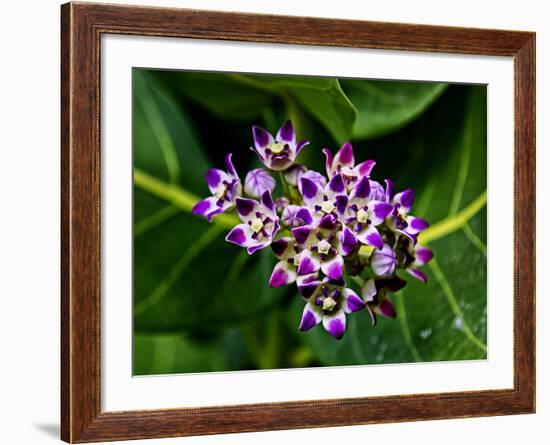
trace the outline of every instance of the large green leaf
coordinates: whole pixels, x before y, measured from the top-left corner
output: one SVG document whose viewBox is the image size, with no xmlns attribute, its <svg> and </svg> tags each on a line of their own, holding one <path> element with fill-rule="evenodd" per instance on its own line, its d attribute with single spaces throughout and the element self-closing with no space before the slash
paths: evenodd
<svg viewBox="0 0 550 445">
<path fill-rule="evenodd" d="M 419 193 L 413 213 L 426 217 L 433 225 L 423 238 L 435 252 L 435 258 L 425 270 L 430 278 L 427 286 L 409 277 L 407 287 L 394 298 L 398 313 L 398 320 L 379 319 L 379 324 L 373 328 L 366 313 L 353 314 L 348 317 L 348 330 L 343 340 L 337 343 L 321 328 L 313 329 L 302 336 L 323 364 L 329 365 L 470 359 L 486 358 L 486 214 L 484 209 L 486 181 L 486 137 L 485 126 L 478 123 L 486 121 L 486 98 L 485 87 L 455 87 L 442 104 L 427 116 L 424 153 L 421 163 L 415 164 L 417 174 L 411 180 Z M 294 328 L 299 322 L 302 303 L 297 299 L 289 311 L 289 321 Z M 409 152 L 413 148 L 401 147 Z"/>
<path fill-rule="evenodd" d="M 272 95 L 261 90 L 236 80 L 229 75 L 214 73 L 203 73 L 179 71 L 160 71 L 155 74 L 175 89 L 181 92 L 188 98 L 204 107 L 218 117 L 232 121 L 246 121 L 258 117 L 262 112 L 273 100 Z"/>
<path fill-rule="evenodd" d="M 353 137 L 358 139 L 379 137 L 404 126 L 426 110 L 446 89 L 447 84 L 426 82 L 424 83 L 364 80 L 340 80 L 343 89 L 357 110 L 357 117 L 353 130 Z"/>
<path fill-rule="evenodd" d="M 233 370 L 245 369 L 250 366 L 250 360 L 248 352 L 238 330 L 228 330 L 222 335 L 199 339 L 191 337 L 184 333 L 137 333 L 134 338 L 134 355 L 135 359 L 133 371 L 133 375 L 141 375 L 196 372 L 215 371 L 220 369 Z"/>
<path fill-rule="evenodd" d="M 149 72 L 135 71 L 134 145 L 135 185 L 134 201 L 135 213 L 134 272 L 135 329 L 140 332 L 162 332 L 186 329 L 209 332 L 221 329 L 264 312 L 279 299 L 284 291 L 269 288 L 266 281 L 276 260 L 266 252 L 260 252 L 250 257 L 241 249 L 224 241 L 225 234 L 236 219 L 224 215 L 216 218 L 212 224 L 189 213 L 191 206 L 199 199 L 190 192 L 206 194 L 207 190 L 203 178 L 209 165 L 190 119 L 185 110 Z M 247 274 L 241 273 L 245 267 Z"/>
<path fill-rule="evenodd" d="M 327 129 L 339 144 L 351 137 L 354 123 L 356 118 L 356 112 L 355 108 L 342 89 L 338 79 L 331 78 L 288 76 L 256 76 L 240 75 L 233 75 L 233 78 L 281 96 L 288 101 L 296 100 Z"/>
</svg>

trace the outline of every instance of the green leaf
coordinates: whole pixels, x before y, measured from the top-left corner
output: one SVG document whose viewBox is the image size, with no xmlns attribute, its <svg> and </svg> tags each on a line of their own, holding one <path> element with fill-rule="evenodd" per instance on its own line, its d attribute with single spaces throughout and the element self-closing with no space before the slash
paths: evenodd
<svg viewBox="0 0 550 445">
<path fill-rule="evenodd" d="M 368 363 L 394 363 L 420 361 L 486 359 L 487 284 L 486 277 L 486 211 L 484 205 L 486 201 L 486 87 L 454 86 L 438 106 L 427 114 L 420 126 L 426 134 L 409 142 L 413 147 L 401 147 L 406 152 L 421 151 L 421 162 L 412 165 L 417 175 L 404 184 L 415 186 L 417 199 L 412 213 L 426 218 L 439 230 L 427 231 L 422 241 L 434 250 L 435 259 L 422 269 L 429 275 L 428 285 L 424 285 L 406 274 L 401 275 L 409 282 L 404 290 L 393 297 L 398 315 L 397 321 L 379 317 L 377 327 L 371 327 L 369 315 L 365 312 L 348 316 L 348 329 L 342 341 L 335 341 L 320 327 L 314 328 L 302 336 L 322 365 L 348 365 Z M 295 329 L 298 324 L 303 302 L 295 301 L 289 312 L 288 320 Z M 408 132 L 403 135 L 404 145 L 410 136 Z M 405 173 L 411 166 L 401 166 Z"/>
<path fill-rule="evenodd" d="M 401 128 L 424 112 L 447 88 L 447 84 L 437 83 L 432 83 L 361 80 L 340 80 L 343 89 L 357 110 L 357 117 L 353 130 L 353 137 L 359 139 L 378 137 Z"/>
<path fill-rule="evenodd" d="M 245 121 L 256 118 L 260 115 L 263 109 L 268 106 L 273 99 L 272 95 L 237 81 L 229 75 L 214 73 L 202 73 L 179 71 L 159 71 L 156 76 L 194 102 L 204 107 L 216 116 L 222 119 L 228 119 L 232 121 Z"/>
<path fill-rule="evenodd" d="M 146 375 L 163 374 L 216 371 L 220 369 L 233 370 L 245 369 L 250 366 L 250 358 L 242 334 L 237 330 L 228 330 L 223 335 L 200 338 L 193 338 L 184 333 L 163 333 L 147 334 L 137 333 L 134 337 L 134 360 L 133 375 Z"/>
<path fill-rule="evenodd" d="M 208 191 L 204 179 L 209 164 L 189 115 L 158 79 L 147 71 L 134 70 L 134 154 L 135 176 L 134 205 L 135 209 L 134 272 L 135 329 L 139 332 L 200 331 L 217 331 L 254 317 L 266 311 L 279 300 L 284 291 L 271 289 L 267 284 L 275 259 L 270 252 L 259 252 L 251 257 L 240 248 L 226 242 L 224 238 L 229 228 L 239 220 L 234 216 L 221 215 L 210 224 L 204 219 L 190 214 L 191 206 L 198 201 L 197 194 L 206 195 Z"/>
<path fill-rule="evenodd" d="M 295 100 L 308 112 L 318 120 L 330 133 L 338 144 L 350 139 L 357 113 L 355 108 L 342 89 L 338 79 L 331 78 L 288 76 L 257 76 L 234 74 L 233 78 L 251 86 L 279 95 L 288 102 Z M 299 136 L 307 139 L 304 134 Z"/>
</svg>

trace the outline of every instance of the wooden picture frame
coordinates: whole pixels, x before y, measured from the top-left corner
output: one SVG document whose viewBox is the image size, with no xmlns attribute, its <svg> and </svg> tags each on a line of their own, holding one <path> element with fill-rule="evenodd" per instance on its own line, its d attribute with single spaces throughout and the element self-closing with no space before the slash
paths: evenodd
<svg viewBox="0 0 550 445">
<path fill-rule="evenodd" d="M 535 33 L 523 32 L 279 16 L 69 2 L 61 7 L 61 85 L 62 206 L 61 343 L 61 438 L 70 443 L 316 427 L 529 413 L 535 412 Z M 273 403 L 196 408 L 119 412 L 102 412 L 100 401 L 100 304 L 100 182 L 100 39 L 103 34 L 119 34 L 362 48 L 507 56 L 514 57 L 515 81 L 514 306 L 514 389 Z"/>
</svg>

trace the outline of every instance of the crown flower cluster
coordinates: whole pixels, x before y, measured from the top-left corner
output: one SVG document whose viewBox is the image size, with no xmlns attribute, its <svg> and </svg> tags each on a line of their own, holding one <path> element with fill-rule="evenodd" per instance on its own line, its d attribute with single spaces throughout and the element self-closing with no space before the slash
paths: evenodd
<svg viewBox="0 0 550 445">
<path fill-rule="evenodd" d="M 307 331 L 320 324 L 336 339 L 342 339 L 346 329 L 346 315 L 366 310 L 375 326 L 378 316 L 396 318 L 396 311 L 390 297 L 405 286 L 407 282 L 396 273 L 402 271 L 425 283 L 428 278 L 420 268 L 432 259 L 433 251 L 417 243 L 418 234 L 429 226 L 427 221 L 410 213 L 415 199 L 415 190 L 408 189 L 395 193 L 393 181 L 386 179 L 383 184 L 372 179 L 371 174 L 376 163 L 371 159 L 356 163 L 352 145 L 346 142 L 334 156 L 328 148 L 322 149 L 326 160 L 325 175 L 295 163 L 297 155 L 310 142 L 303 140 L 298 143 L 292 123 L 288 119 L 274 136 L 258 126 L 252 127 L 253 144 L 251 148 L 265 167 L 248 171 L 243 185 L 234 167 L 231 153 L 225 157 L 225 170 L 211 169 L 206 173 L 206 181 L 212 195 L 194 205 L 193 213 L 209 220 L 224 212 L 236 211 L 240 221 L 226 236 L 226 241 L 244 248 L 251 254 L 269 247 L 277 260 L 271 276 L 266 278 L 271 288 L 294 284 L 305 304 L 298 330 Z M 272 172 L 280 172 L 282 196 L 273 197 L 277 182 Z M 351 278 L 362 284 L 360 291 L 347 286 Z"/>
</svg>

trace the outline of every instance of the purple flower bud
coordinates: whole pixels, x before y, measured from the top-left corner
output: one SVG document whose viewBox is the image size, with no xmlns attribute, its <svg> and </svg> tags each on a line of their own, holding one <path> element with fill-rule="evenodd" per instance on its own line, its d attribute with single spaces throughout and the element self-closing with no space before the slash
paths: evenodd
<svg viewBox="0 0 550 445">
<path fill-rule="evenodd" d="M 287 170 L 284 175 L 284 178 L 287 183 L 291 185 L 296 186 L 299 184 L 299 181 L 302 176 L 307 170 L 308 169 L 304 166 L 299 164 L 296 164 Z"/>
<path fill-rule="evenodd" d="M 244 187 L 245 193 L 251 196 L 256 197 L 260 197 L 266 189 L 271 192 L 275 189 L 276 183 L 274 178 L 264 169 L 259 168 L 250 171 L 247 175 L 245 179 L 245 183 Z"/>
<path fill-rule="evenodd" d="M 383 248 L 380 250 L 374 250 L 371 256 L 371 267 L 373 271 L 377 276 L 382 277 L 388 277 L 392 275 L 395 271 L 397 263 L 396 255 L 392 248 L 388 244 L 384 244 Z"/>
</svg>

